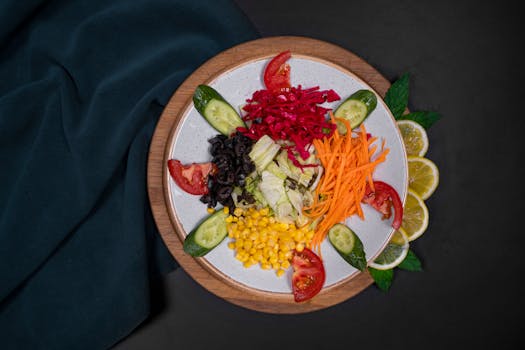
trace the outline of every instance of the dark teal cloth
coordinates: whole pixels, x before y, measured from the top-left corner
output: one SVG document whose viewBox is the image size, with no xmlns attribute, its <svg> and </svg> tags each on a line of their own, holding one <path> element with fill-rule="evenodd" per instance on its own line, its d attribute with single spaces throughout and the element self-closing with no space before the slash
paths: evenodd
<svg viewBox="0 0 525 350">
<path fill-rule="evenodd" d="M 0 349 L 105 349 L 128 334 L 148 316 L 150 304 L 150 284 L 153 279 L 177 266 L 159 236 L 150 211 L 146 186 L 146 169 L 149 143 L 160 114 L 174 91 L 193 70 L 217 53 L 236 44 L 256 37 L 255 30 L 234 4 L 227 1 L 165 0 L 66 0 L 62 1 L 26 0 L 2 0 L 0 8 Z"/>
</svg>

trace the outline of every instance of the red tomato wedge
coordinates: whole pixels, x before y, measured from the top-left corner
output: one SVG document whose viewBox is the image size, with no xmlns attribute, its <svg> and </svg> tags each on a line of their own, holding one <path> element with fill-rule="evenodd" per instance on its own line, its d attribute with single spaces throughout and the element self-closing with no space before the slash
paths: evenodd
<svg viewBox="0 0 525 350">
<path fill-rule="evenodd" d="M 403 214 L 403 206 L 397 191 L 387 183 L 380 181 L 373 181 L 374 186 L 374 190 L 367 184 L 364 197 L 362 201 L 367 204 L 371 205 L 376 210 L 383 214 L 383 219 L 389 219 L 392 214 L 392 206 L 394 209 L 394 216 L 392 224 L 392 227 L 397 230 L 401 226 Z"/>
<path fill-rule="evenodd" d="M 325 281 L 325 271 L 321 258 L 308 248 L 304 248 L 301 252 L 295 251 L 292 260 L 292 265 L 294 270 L 292 278 L 292 288 L 295 302 L 302 302 L 310 299 L 319 293 L 323 286 Z"/>
<path fill-rule="evenodd" d="M 273 58 L 267 65 L 264 72 L 264 82 L 267 89 L 271 91 L 277 91 L 291 87 L 290 78 L 290 66 L 286 63 L 289 58 L 291 58 L 291 50 L 286 51 L 282 52 Z"/>
<path fill-rule="evenodd" d="M 209 174 L 216 171 L 216 167 L 212 162 L 204 163 L 192 163 L 184 166 L 179 160 L 171 159 L 168 162 L 168 167 L 171 177 L 181 189 L 188 193 L 196 195 L 202 195 L 208 193 L 207 179 Z"/>
</svg>

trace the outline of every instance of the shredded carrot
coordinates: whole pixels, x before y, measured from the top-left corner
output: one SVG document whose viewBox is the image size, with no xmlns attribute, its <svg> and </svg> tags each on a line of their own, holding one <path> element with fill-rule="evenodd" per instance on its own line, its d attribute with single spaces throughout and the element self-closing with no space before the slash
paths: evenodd
<svg viewBox="0 0 525 350">
<path fill-rule="evenodd" d="M 317 155 L 324 169 L 324 173 L 315 191 L 312 205 L 304 208 L 304 214 L 318 222 L 310 247 L 320 254 L 320 245 L 333 225 L 340 222 L 353 215 L 357 215 L 363 219 L 364 215 L 361 206 L 361 201 L 364 195 L 367 183 L 373 187 L 372 174 L 379 163 L 384 162 L 389 151 L 382 142 L 380 152 L 376 155 L 377 145 L 372 144 L 378 139 L 374 137 L 368 137 L 365 127 L 362 123 L 357 133 L 347 132 L 346 136 L 338 133 L 337 128 L 331 138 L 315 139 L 313 142 Z M 346 125 L 347 130 L 351 130 L 349 122 L 343 119 L 337 119 Z M 334 124 L 337 120 L 330 111 L 330 118 Z"/>
</svg>

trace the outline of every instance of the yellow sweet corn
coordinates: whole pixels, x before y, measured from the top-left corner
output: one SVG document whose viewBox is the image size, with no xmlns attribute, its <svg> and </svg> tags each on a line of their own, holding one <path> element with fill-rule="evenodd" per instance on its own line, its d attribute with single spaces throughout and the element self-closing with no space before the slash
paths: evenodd
<svg viewBox="0 0 525 350">
<path fill-rule="evenodd" d="M 276 271 L 277 276 L 281 277 L 290 266 L 290 262 L 293 254 L 293 250 L 301 251 L 310 245 L 314 232 L 306 225 L 299 228 L 292 224 L 277 221 L 270 213 L 269 208 L 258 209 L 250 208 L 245 210 L 237 208 L 233 211 L 233 215 L 225 209 L 225 213 L 230 213 L 226 220 L 228 232 L 228 237 L 233 240 L 228 243 L 228 247 L 235 250 L 236 258 L 247 268 L 258 263 L 263 270 L 273 269 Z"/>
</svg>

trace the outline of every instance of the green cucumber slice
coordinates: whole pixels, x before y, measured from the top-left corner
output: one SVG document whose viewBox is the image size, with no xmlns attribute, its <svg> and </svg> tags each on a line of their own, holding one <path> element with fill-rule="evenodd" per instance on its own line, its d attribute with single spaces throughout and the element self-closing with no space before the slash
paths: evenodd
<svg viewBox="0 0 525 350">
<path fill-rule="evenodd" d="M 236 131 L 236 127 L 245 127 L 245 124 L 239 115 L 235 110 L 216 90 L 209 86 L 205 85 L 199 85 L 195 91 L 193 98 L 194 105 L 198 112 L 206 119 L 209 124 L 222 134 L 229 136 Z"/>
<path fill-rule="evenodd" d="M 343 101 L 334 113 L 334 117 L 341 118 L 348 120 L 352 129 L 353 129 L 360 125 L 366 118 L 377 106 L 377 97 L 371 90 L 359 90 Z M 346 134 L 346 127 L 342 122 L 337 122 L 338 130 L 340 134 Z"/>
<path fill-rule="evenodd" d="M 223 211 L 225 210 L 220 209 L 208 217 L 186 237 L 183 246 L 184 251 L 188 254 L 195 257 L 200 257 L 205 255 L 219 244 L 220 244 L 227 234 L 227 228 L 226 219 L 229 215 Z"/>
<path fill-rule="evenodd" d="M 361 271 L 366 270 L 367 263 L 362 242 L 356 234 L 348 227 L 342 224 L 336 224 L 329 230 L 328 234 L 329 240 L 332 245 L 345 261 Z"/>
</svg>

